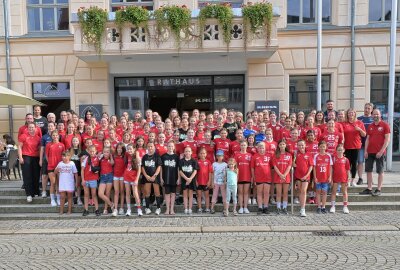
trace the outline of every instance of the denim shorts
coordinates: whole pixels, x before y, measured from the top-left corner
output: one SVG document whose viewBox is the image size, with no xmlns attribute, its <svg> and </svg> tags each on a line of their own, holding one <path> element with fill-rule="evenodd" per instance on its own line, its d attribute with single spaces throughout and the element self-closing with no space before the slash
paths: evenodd
<svg viewBox="0 0 400 270">
<path fill-rule="evenodd" d="M 115 177 L 114 175 L 113 180 L 116 181 L 122 181 L 125 179 L 122 177 Z"/>
<path fill-rule="evenodd" d="M 100 176 L 100 184 L 112 184 L 113 182 L 113 174 L 111 173 L 107 174 L 104 174 Z"/>
<path fill-rule="evenodd" d="M 316 190 L 321 190 L 327 192 L 328 192 L 329 188 L 329 183 L 316 183 Z"/>
<path fill-rule="evenodd" d="M 365 153 L 365 149 L 363 146 L 360 150 L 359 148 L 358 155 L 358 164 L 361 164 L 365 162 L 364 153 Z"/>
<path fill-rule="evenodd" d="M 124 184 L 128 184 L 132 186 L 138 186 L 138 181 L 133 182 L 125 181 L 124 180 Z"/>
<path fill-rule="evenodd" d="M 89 188 L 97 188 L 98 186 L 98 184 L 97 180 L 87 180 L 89 181 L 85 181 L 85 186 Z"/>
</svg>

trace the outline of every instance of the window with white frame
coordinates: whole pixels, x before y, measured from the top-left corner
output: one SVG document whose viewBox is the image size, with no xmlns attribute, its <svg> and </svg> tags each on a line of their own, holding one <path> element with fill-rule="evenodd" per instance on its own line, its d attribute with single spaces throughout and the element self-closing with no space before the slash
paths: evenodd
<svg viewBox="0 0 400 270">
<path fill-rule="evenodd" d="M 69 28 L 69 0 L 27 0 L 28 26 L 28 31 L 31 32 L 59 31 L 68 30 Z"/>
<path fill-rule="evenodd" d="M 198 2 L 199 8 L 201 8 L 208 4 L 208 3 L 213 4 L 220 4 L 227 3 L 231 4 L 232 8 L 240 8 L 243 4 L 243 0 L 209 0 L 205 1 L 199 0 Z"/>
<path fill-rule="evenodd" d="M 149 10 L 153 10 L 154 2 L 153 0 L 112 0 L 111 3 L 111 11 L 115 12 L 117 10 L 122 7 L 131 6 L 140 6 L 144 7 Z"/>
<path fill-rule="evenodd" d="M 369 21 L 372 22 L 379 22 L 390 21 L 391 19 L 392 0 L 370 0 L 369 3 Z M 398 5 L 398 15 L 400 12 L 400 5 Z"/>
<path fill-rule="evenodd" d="M 287 0 L 287 24 L 317 23 L 317 4 L 318 0 Z M 322 0 L 322 22 L 328 23 L 331 22 L 331 14 L 332 10 L 331 5 L 331 0 Z"/>
</svg>

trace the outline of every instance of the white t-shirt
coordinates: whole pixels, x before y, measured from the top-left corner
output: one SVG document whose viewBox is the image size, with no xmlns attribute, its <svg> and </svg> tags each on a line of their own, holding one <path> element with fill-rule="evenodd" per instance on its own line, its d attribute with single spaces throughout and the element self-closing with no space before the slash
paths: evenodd
<svg viewBox="0 0 400 270">
<path fill-rule="evenodd" d="M 77 169 L 74 162 L 70 161 L 69 163 L 65 163 L 61 161 L 56 167 L 59 171 L 59 190 L 62 191 L 74 191 L 75 187 L 75 183 L 74 174 L 77 173 Z"/>
</svg>

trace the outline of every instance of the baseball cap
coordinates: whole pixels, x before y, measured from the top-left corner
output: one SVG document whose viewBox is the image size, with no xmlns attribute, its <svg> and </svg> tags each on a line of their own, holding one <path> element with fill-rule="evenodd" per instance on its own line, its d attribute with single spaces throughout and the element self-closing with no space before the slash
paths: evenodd
<svg viewBox="0 0 400 270">
<path fill-rule="evenodd" d="M 217 156 L 224 156 L 224 151 L 222 150 L 217 150 L 216 155 Z"/>
</svg>

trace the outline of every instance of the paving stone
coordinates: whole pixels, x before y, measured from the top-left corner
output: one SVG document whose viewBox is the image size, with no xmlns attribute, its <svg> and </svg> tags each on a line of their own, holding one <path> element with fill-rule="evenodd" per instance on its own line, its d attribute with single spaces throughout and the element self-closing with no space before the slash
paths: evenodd
<svg viewBox="0 0 400 270">
<path fill-rule="evenodd" d="M 0 230 L 0 235 L 3 235 L 12 234 L 16 231 L 15 230 L 1 229 Z"/>
<path fill-rule="evenodd" d="M 331 228 L 328 226 L 271 226 L 271 230 L 273 231 L 280 232 L 285 232 L 289 231 L 292 232 L 299 231 L 303 232 L 316 231 L 331 231 Z"/>
<path fill-rule="evenodd" d="M 201 227 L 197 226 L 195 227 L 129 227 L 128 229 L 128 233 L 201 233 Z"/>
<path fill-rule="evenodd" d="M 18 234 L 74 234 L 77 230 L 77 228 L 60 228 L 42 229 L 37 229 L 33 228 L 31 229 L 24 229 L 18 230 L 13 233 Z"/>
<path fill-rule="evenodd" d="M 203 226 L 202 228 L 202 232 L 205 233 L 211 233 L 216 232 L 214 233 L 223 232 L 267 232 L 271 231 L 271 230 L 270 226 Z"/>
<path fill-rule="evenodd" d="M 81 228 L 77 229 L 75 233 L 80 234 L 114 234 L 127 233 L 128 229 L 128 227 L 93 227 L 91 228 Z"/>
<path fill-rule="evenodd" d="M 391 225 L 382 225 L 378 226 L 330 226 L 330 228 L 334 231 L 398 231 L 399 229 L 398 227 Z"/>
</svg>

